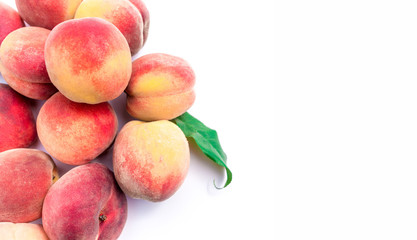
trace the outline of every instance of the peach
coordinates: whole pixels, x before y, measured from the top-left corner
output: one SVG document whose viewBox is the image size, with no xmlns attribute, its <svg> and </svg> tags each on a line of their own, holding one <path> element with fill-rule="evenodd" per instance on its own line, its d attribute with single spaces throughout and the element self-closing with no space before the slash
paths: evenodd
<svg viewBox="0 0 417 240">
<path fill-rule="evenodd" d="M 94 159 L 109 147 L 115 137 L 118 126 L 118 121 L 115 113 L 109 102 L 93 105 L 73 102 L 66 98 L 59 92 L 48 99 L 41 108 L 38 115 L 36 124 L 39 138 L 48 153 L 58 160 L 67 164 L 78 165 L 87 163 Z"/>
<path fill-rule="evenodd" d="M 77 102 L 95 104 L 108 101 L 117 98 L 124 90 L 128 84 L 131 73 L 132 67 L 130 51 L 127 41 L 121 33 L 114 25 L 107 21 L 99 18 L 83 18 L 81 19 L 69 20 L 58 25 L 51 32 L 46 42 L 45 49 L 45 60 L 48 73 L 52 82 L 62 94 L 71 100 Z"/>
<path fill-rule="evenodd" d="M 136 54 L 142 47 L 144 42 L 143 37 L 144 33 L 143 28 L 143 20 L 140 12 L 132 3 L 127 0 L 84 0 L 80 5 L 77 10 L 74 18 L 97 17 L 104 19 L 114 24 L 119 29 L 126 39 L 129 45 L 130 49 L 132 55 Z"/>
<path fill-rule="evenodd" d="M 16 30 L 10 33 L 4 40 L 0 48 L 0 70 L 4 78 L 9 85 L 18 92 L 27 97 L 41 100 L 42 99 L 46 99 L 58 90 L 51 84 L 45 64 L 44 51 L 45 43 L 50 31 L 46 29 L 37 27 L 24 27 Z"/>
<path fill-rule="evenodd" d="M 45 231 L 50 239 L 116 239 L 121 233 L 124 227 L 127 217 L 127 198 L 117 185 L 112 172 L 103 165 L 98 163 L 91 163 L 74 168 L 65 174 L 57 183 L 52 186 L 45 199 L 43 206 L 42 218 Z"/>
<path fill-rule="evenodd" d="M 27 147 L 31 145 L 36 139 L 36 134 L 35 121 L 28 100 L 17 93 L 6 84 L 0 84 L 0 151 L 4 151 L 9 149 Z"/>
<path fill-rule="evenodd" d="M 1 15 L 0 22 L 0 46 L 8 34 L 17 29 L 25 26 L 24 23 L 19 15 L 16 10 L 15 10 L 9 6 L 1 2 L 0 3 L 0 17 Z"/>
<path fill-rule="evenodd" d="M 53 84 L 49 83 L 35 83 L 24 81 L 21 80 L 17 78 L 11 73 L 5 69 L 4 68 L 0 62 L 0 70 L 4 78 L 10 87 L 14 89 L 17 92 L 21 94 L 26 97 L 38 100 L 45 100 L 49 98 L 51 96 L 58 91 Z"/>
<path fill-rule="evenodd" d="M 129 0 L 139 11 L 141 14 L 143 25 L 143 45 L 146 43 L 148 36 L 150 21 L 150 15 L 148 10 L 146 6 L 142 0 Z"/>
<path fill-rule="evenodd" d="M 150 122 L 131 121 L 124 126 L 117 137 L 115 142 L 113 156 L 113 165 L 116 179 L 123 191 L 129 196 L 133 198 L 140 198 L 156 202 L 165 200 L 172 196 L 178 189 L 184 180 L 188 171 L 190 159 L 190 155 L 188 143 L 186 138 L 182 131 L 176 125 L 169 121 L 165 120 Z"/>
<path fill-rule="evenodd" d="M 165 54 L 156 53 L 142 56 L 133 62 L 133 69 L 131 79 L 126 90 L 127 96 L 127 110 L 130 115 L 141 120 L 147 121 L 162 120 L 169 120 L 179 116 L 188 110 L 194 102 L 195 98 L 193 87 L 195 83 L 195 75 L 192 69 L 186 61 L 177 57 Z"/>
<path fill-rule="evenodd" d="M 58 178 L 56 166 L 50 156 L 40 150 L 19 148 L 10 150 L 0 153 L 0 189 L 3 189 L 0 193 L 0 222 L 29 222 L 37 219 L 41 217 L 41 213 L 43 201 L 49 189 Z"/>
<path fill-rule="evenodd" d="M 18 78 L 24 81 L 39 83 L 51 83 L 46 68 L 44 54 L 45 43 L 47 38 L 50 33 L 50 30 L 38 27 L 26 27 L 15 30 L 4 39 L 0 49 L 0 58 L 3 65 L 6 69 L 14 74 Z"/>
<path fill-rule="evenodd" d="M 9 240 L 48 240 L 48 238 L 42 227 L 40 224 L 22 223 L 0 222 L 0 239 Z"/>
<path fill-rule="evenodd" d="M 62 22 L 73 18 L 76 10 L 82 0 L 41 0 L 43 1 L 35 0 L 15 0 L 18 11 L 20 15 L 29 25 L 33 26 L 37 26 L 49 29 L 54 28 L 58 24 Z"/>
</svg>

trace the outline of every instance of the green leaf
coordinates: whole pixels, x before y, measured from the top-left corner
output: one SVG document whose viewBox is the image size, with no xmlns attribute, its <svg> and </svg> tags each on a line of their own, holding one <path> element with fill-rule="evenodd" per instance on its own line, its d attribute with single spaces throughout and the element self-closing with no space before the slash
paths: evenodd
<svg viewBox="0 0 417 240">
<path fill-rule="evenodd" d="M 232 180 L 232 173 L 226 164 L 227 162 L 227 157 L 220 144 L 216 130 L 211 129 L 206 126 L 200 121 L 195 118 L 187 112 L 182 115 L 172 120 L 184 133 L 186 137 L 193 138 L 204 154 L 209 158 L 219 165 L 225 167 L 227 175 L 227 179 L 225 185 L 222 187 L 224 188 L 230 184 Z M 215 184 L 214 182 L 215 187 L 219 189 Z"/>
</svg>

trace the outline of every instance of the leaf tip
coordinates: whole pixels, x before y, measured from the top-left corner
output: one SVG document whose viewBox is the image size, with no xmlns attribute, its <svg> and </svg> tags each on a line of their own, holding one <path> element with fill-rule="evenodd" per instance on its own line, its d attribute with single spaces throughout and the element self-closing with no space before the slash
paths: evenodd
<svg viewBox="0 0 417 240">
<path fill-rule="evenodd" d="M 231 182 L 231 180 L 228 180 L 223 187 L 218 187 L 216 184 L 215 179 L 213 179 L 213 183 L 214 187 L 218 190 L 221 190 L 227 187 Z"/>
<path fill-rule="evenodd" d="M 214 187 L 218 190 L 221 190 L 225 188 L 223 187 L 218 187 L 215 182 L 215 179 L 213 179 L 213 183 Z"/>
</svg>

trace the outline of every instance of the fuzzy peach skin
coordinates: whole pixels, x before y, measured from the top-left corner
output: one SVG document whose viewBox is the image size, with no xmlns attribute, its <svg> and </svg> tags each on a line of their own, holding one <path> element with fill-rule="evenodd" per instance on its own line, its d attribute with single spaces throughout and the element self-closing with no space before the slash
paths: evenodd
<svg viewBox="0 0 417 240">
<path fill-rule="evenodd" d="M 42 205 L 48 190 L 58 178 L 56 166 L 50 156 L 40 150 L 19 148 L 20 149 L 13 149 L 0 153 L 0 222 L 11 222 L 20 223 L 33 221 L 41 217 Z"/>
<path fill-rule="evenodd" d="M 9 6 L 2 2 L 0 2 L 0 46 L 8 34 L 17 29 L 25 26 L 24 23 L 20 17 L 16 10 L 15 10 Z"/>
<path fill-rule="evenodd" d="M 44 55 L 44 48 L 46 40 L 50 32 L 50 30 L 38 27 L 24 27 L 16 30 L 10 33 L 4 40 L 0 48 L 0 70 L 5 80 L 14 90 L 27 97 L 39 100 L 44 100 L 48 98 L 57 91 L 50 80 L 46 69 Z"/>
<path fill-rule="evenodd" d="M 108 101 L 117 98 L 124 90 L 128 84 L 131 73 L 132 67 L 130 51 L 127 41 L 121 33 L 114 25 L 107 21 L 99 18 L 83 18 L 81 19 L 69 20 L 58 25 L 51 32 L 46 42 L 45 51 L 45 60 L 48 73 L 52 82 L 60 92 L 72 101 L 84 103 L 95 104 Z"/>
<path fill-rule="evenodd" d="M 147 121 L 162 120 L 169 120 L 179 116 L 188 110 L 194 102 L 195 98 L 195 93 L 193 89 L 195 82 L 195 76 L 194 72 L 187 62 L 181 58 L 166 54 L 158 53 L 141 56 L 133 62 L 133 70 L 130 82 L 126 90 L 127 96 L 127 110 L 130 115 L 141 120 Z"/>
<path fill-rule="evenodd" d="M 48 238 L 42 227 L 40 224 L 22 223 L 0 222 L 0 240 L 48 240 Z"/>
<path fill-rule="evenodd" d="M 139 11 L 141 14 L 143 25 L 143 46 L 146 42 L 148 37 L 150 22 L 150 15 L 148 10 L 146 6 L 142 0 L 129 0 Z"/>
<path fill-rule="evenodd" d="M 129 45 L 130 49 L 132 55 L 136 54 L 143 46 L 143 22 L 141 14 L 137 8 L 133 4 L 127 0 L 84 0 L 80 5 L 77 10 L 74 18 L 94 17 L 98 17 L 106 20 L 112 23 L 119 29 L 126 39 Z"/>
<path fill-rule="evenodd" d="M 117 239 L 124 227 L 127 217 L 127 200 L 125 195 L 117 185 L 112 172 L 104 165 L 97 163 L 91 163 L 74 168 L 65 174 L 57 183 L 52 186 L 45 199 L 43 206 L 43 213 L 42 218 L 45 231 L 51 240 L 58 239 L 97 240 L 104 240 Z"/>
<path fill-rule="evenodd" d="M 44 54 L 45 43 L 50 31 L 48 29 L 37 27 L 24 27 L 16 30 L 10 33 L 4 40 L 0 48 L 0 60 L 4 68 L 5 68 L 17 78 L 23 81 L 38 83 L 51 83 L 46 68 Z"/>
<path fill-rule="evenodd" d="M 29 25 L 43 27 L 48 29 L 52 29 L 58 24 L 62 22 L 73 18 L 76 10 L 82 0 L 21 0 L 16 0 L 15 2 L 20 15 Z"/>
<path fill-rule="evenodd" d="M 17 92 L 21 94 L 26 97 L 38 100 L 46 100 L 51 96 L 58 91 L 52 83 L 33 83 L 21 80 L 17 78 L 11 73 L 2 66 L 0 61 L 0 70 L 5 80 L 11 88 L 12 88 Z"/>
<path fill-rule="evenodd" d="M 93 105 L 73 102 L 66 98 L 58 92 L 46 101 L 40 110 L 37 119 L 37 128 L 39 139 L 47 151 L 55 158 L 64 163 L 74 165 L 78 165 L 87 163 L 94 159 L 107 149 L 114 140 L 118 126 L 118 121 L 115 112 L 109 103 L 104 103 Z"/>
<path fill-rule="evenodd" d="M 173 123 L 165 120 L 150 122 L 132 121 L 127 123 L 122 129 L 116 139 L 114 147 L 113 158 L 113 165 L 116 178 L 119 185 L 126 194 L 131 197 L 144 199 L 155 202 L 166 200 L 176 192 L 183 182 L 187 174 L 189 166 L 190 158 L 189 146 L 186 138 L 182 131 Z"/>
<path fill-rule="evenodd" d="M 0 152 L 10 149 L 26 147 L 30 146 L 36 139 L 36 130 L 34 117 L 27 99 L 23 97 L 5 84 L 0 84 Z"/>
</svg>

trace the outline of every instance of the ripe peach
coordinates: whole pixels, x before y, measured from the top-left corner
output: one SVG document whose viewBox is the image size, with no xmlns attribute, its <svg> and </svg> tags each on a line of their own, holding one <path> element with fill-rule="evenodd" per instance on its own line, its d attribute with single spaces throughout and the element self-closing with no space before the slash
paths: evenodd
<svg viewBox="0 0 417 240">
<path fill-rule="evenodd" d="M 73 102 L 66 98 L 58 92 L 46 101 L 40 110 L 37 120 L 37 128 L 39 139 L 47 151 L 55 158 L 64 163 L 74 165 L 78 165 L 87 163 L 94 159 L 110 146 L 116 134 L 118 122 L 115 112 L 109 103 L 104 103 L 93 105 Z"/>
<path fill-rule="evenodd" d="M 45 60 L 48 73 L 52 82 L 62 94 L 71 100 L 77 102 L 93 104 L 104 102 L 117 98 L 125 89 L 129 81 L 132 67 L 130 50 L 127 41 L 117 28 L 112 24 L 105 20 L 98 18 L 83 18 L 81 19 L 69 20 L 58 25 L 51 32 L 46 42 L 45 49 Z"/>
<path fill-rule="evenodd" d="M 0 44 L 1 46 L 2 42 L 7 35 L 13 31 L 17 29 L 25 26 L 23 22 L 18 13 L 14 9 L 7 5 L 1 2 L 0 3 L 0 17 L 1 15 L 0 22 Z"/>
<path fill-rule="evenodd" d="M 10 87 L 14 89 L 17 92 L 21 94 L 26 97 L 38 100 L 45 100 L 58 91 L 52 83 L 33 83 L 31 82 L 23 81 L 17 78 L 3 67 L 1 63 L 0 64 L 0 70 L 4 78 Z"/>
<path fill-rule="evenodd" d="M 14 74 L 18 78 L 24 81 L 39 83 L 50 83 L 50 79 L 49 79 L 45 64 L 44 51 L 46 39 L 51 31 L 47 29 L 38 27 L 26 27 L 15 30 L 4 39 L 0 49 L 0 58 L 3 65 L 6 69 Z"/>
<path fill-rule="evenodd" d="M 129 0 L 139 11 L 141 14 L 143 25 L 143 45 L 146 43 L 148 36 L 150 21 L 150 15 L 148 10 L 146 6 L 142 0 Z"/>
<path fill-rule="evenodd" d="M 42 204 L 48 190 L 53 183 L 58 179 L 58 175 L 56 167 L 50 156 L 40 150 L 19 148 L 10 150 L 0 153 L 0 189 L 3 189 L 0 192 L 0 222 L 29 222 L 41 217 Z"/>
<path fill-rule="evenodd" d="M 179 116 L 188 110 L 194 102 L 195 98 L 195 94 L 193 88 L 195 81 L 195 75 L 192 69 L 187 62 L 180 58 L 171 55 L 156 53 L 158 54 L 149 54 L 136 59 L 133 63 L 133 70 L 130 82 L 126 90 L 127 96 L 127 110 L 130 115 L 144 121 L 165 120 L 169 120 Z"/>
<path fill-rule="evenodd" d="M 18 11 L 21 16 L 29 25 L 43 27 L 48 29 L 52 29 L 58 24 L 62 22 L 73 18 L 76 10 L 82 0 L 41 0 L 43 1 L 35 0 L 15 0 Z"/>
<path fill-rule="evenodd" d="M 127 0 L 84 0 L 80 5 L 77 10 L 74 18 L 94 17 L 98 17 L 106 20 L 112 23 L 119 29 L 126 39 L 129 45 L 130 49 L 132 55 L 136 54 L 143 46 L 143 20 L 140 12 L 132 3 Z"/>
<path fill-rule="evenodd" d="M 28 100 L 17 93 L 6 84 L 0 84 L 0 152 L 3 151 L 14 148 L 28 147 L 36 140 L 36 133 L 35 122 Z"/>
<path fill-rule="evenodd" d="M 4 78 L 9 84 L 11 87 L 23 95 L 35 99 L 46 99 L 57 91 L 50 81 L 45 65 L 44 50 L 46 40 L 50 32 L 50 30 L 38 27 L 24 27 L 16 30 L 10 33 L 4 40 L 0 48 L 0 70 Z"/>
<path fill-rule="evenodd" d="M 45 231 L 50 239 L 116 239 L 121 233 L 127 218 L 127 198 L 117 185 L 112 172 L 103 165 L 98 163 L 91 163 L 73 168 L 68 172 L 55 184 L 51 188 L 44 200 L 42 216 Z"/>
<path fill-rule="evenodd" d="M 113 165 L 117 181 L 124 192 L 129 196 L 133 198 L 140 198 L 155 202 L 165 200 L 172 196 L 180 186 L 184 180 L 188 171 L 190 159 L 190 155 L 188 143 L 184 134 L 176 125 L 169 121 L 161 120 L 162 121 L 148 122 L 132 121 L 128 123 L 123 127 L 115 141 L 113 156 Z"/>
<path fill-rule="evenodd" d="M 48 240 L 48 238 L 42 227 L 40 224 L 22 223 L 0 222 L 0 239 L 9 240 Z"/>
</svg>

